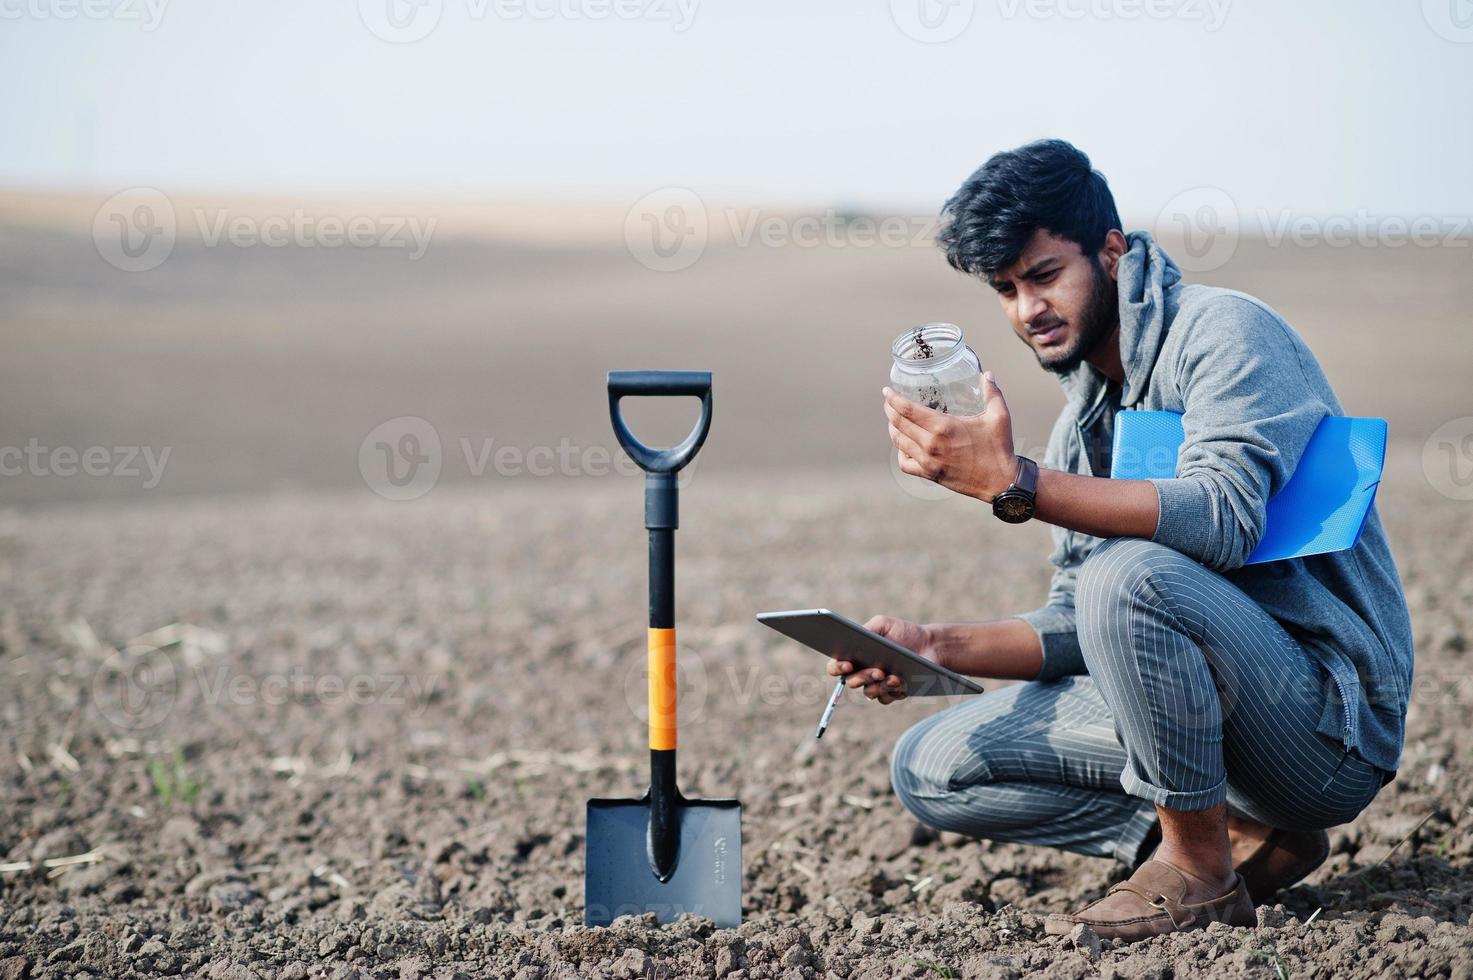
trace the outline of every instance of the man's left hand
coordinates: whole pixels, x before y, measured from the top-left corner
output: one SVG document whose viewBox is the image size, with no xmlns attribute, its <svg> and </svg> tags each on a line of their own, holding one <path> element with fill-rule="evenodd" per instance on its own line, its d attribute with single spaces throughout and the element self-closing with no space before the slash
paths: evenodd
<svg viewBox="0 0 1473 980">
<path fill-rule="evenodd" d="M 990 371 L 982 374 L 983 413 L 973 416 L 956 416 L 932 410 L 885 387 L 884 394 L 889 436 L 898 453 L 899 467 L 904 473 L 930 480 L 951 490 L 989 502 L 1012 484 L 1018 470 L 1009 411 Z"/>
</svg>

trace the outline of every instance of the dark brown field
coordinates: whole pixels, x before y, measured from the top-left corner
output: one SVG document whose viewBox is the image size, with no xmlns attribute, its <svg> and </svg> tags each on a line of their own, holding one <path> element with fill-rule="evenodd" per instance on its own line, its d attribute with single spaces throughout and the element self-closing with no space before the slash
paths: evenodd
<svg viewBox="0 0 1473 980">
<path fill-rule="evenodd" d="M 1458 499 L 1459 449 L 1422 451 L 1436 428 L 1472 413 L 1469 249 L 1288 249 L 1245 240 L 1231 262 L 1205 279 L 1258 294 L 1284 312 L 1316 350 L 1349 412 L 1390 419 L 1394 453 L 1379 498 L 1412 605 L 1419 666 L 1403 770 L 1359 821 L 1335 831 L 1331 862 L 1243 930 L 1222 929 L 1093 954 L 1042 936 L 1040 916 L 1100 894 L 1120 873 L 1109 862 L 919 832 L 888 790 L 888 754 L 898 733 L 940 704 L 845 702 L 821 744 L 810 737 L 827 692 L 819 660 L 754 623 L 757 610 L 813 605 L 926 620 L 984 618 L 1038 606 L 1047 580 L 1045 528 L 1006 529 L 968 501 L 927 499 L 890 476 L 879 397 L 890 338 L 908 323 L 958 321 L 1009 397 L 1022 447 L 1041 444 L 1062 397 L 1007 331 L 988 293 L 951 273 L 932 249 L 711 247 L 692 269 L 664 275 L 641 267 L 601 229 L 573 244 L 446 236 L 417 260 L 369 249 L 244 249 L 183 241 L 156 271 L 124 274 L 101 261 L 83 222 L 39 219 L 11 199 L 0 220 L 0 447 L 44 446 L 46 463 L 0 479 L 0 980 L 29 976 L 386 977 L 935 977 L 954 976 L 1473 977 L 1473 776 L 1466 749 L 1472 702 L 1473 504 Z M 598 931 L 581 928 L 584 801 L 643 789 L 644 544 L 640 479 L 612 473 L 603 372 L 633 366 L 714 370 L 717 423 L 683 497 L 677 578 L 683 670 L 682 785 L 687 794 L 743 800 L 745 925 L 727 931 L 693 917 L 660 929 L 632 919 Z M 440 441 L 438 482 L 414 501 L 384 500 L 368 434 L 398 440 L 409 416 L 424 418 Z M 67 474 L 58 447 L 107 449 L 107 475 Z M 689 419 L 643 412 L 652 440 L 682 432 Z M 145 450 L 167 461 L 151 488 Z M 138 474 L 117 473 L 130 446 Z"/>
</svg>

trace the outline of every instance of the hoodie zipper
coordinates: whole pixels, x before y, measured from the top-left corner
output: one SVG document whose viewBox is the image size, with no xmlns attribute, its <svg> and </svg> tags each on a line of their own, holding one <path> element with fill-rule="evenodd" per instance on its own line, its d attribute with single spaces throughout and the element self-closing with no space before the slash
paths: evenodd
<svg viewBox="0 0 1473 980">
<path fill-rule="evenodd" d="M 1077 443 L 1077 450 L 1083 461 L 1088 476 L 1101 476 L 1095 470 L 1090 445 L 1085 436 L 1085 428 L 1097 422 L 1108 393 L 1108 382 L 1101 386 L 1092 403 L 1082 416 L 1076 417 L 1075 424 Z"/>
<path fill-rule="evenodd" d="M 1093 460 L 1085 436 L 1085 425 L 1096 420 L 1101 406 L 1107 393 L 1107 387 L 1102 387 L 1089 408 L 1081 415 L 1074 418 L 1075 445 L 1073 449 L 1077 460 L 1082 460 L 1085 475 L 1098 476 L 1094 469 Z M 1077 542 L 1079 534 L 1071 529 L 1067 529 L 1064 538 L 1064 554 L 1073 559 L 1082 560 L 1078 554 Z"/>
</svg>

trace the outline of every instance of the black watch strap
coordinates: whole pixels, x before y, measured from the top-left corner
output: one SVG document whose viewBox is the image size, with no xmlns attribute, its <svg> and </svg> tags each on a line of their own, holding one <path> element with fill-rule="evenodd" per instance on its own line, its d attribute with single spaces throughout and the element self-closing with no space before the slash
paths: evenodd
<svg viewBox="0 0 1473 980">
<path fill-rule="evenodd" d="M 1038 466 L 1031 458 L 1018 456 L 1019 467 L 1014 482 L 1014 488 L 1026 492 L 1031 498 L 1036 496 L 1038 473 Z"/>
</svg>

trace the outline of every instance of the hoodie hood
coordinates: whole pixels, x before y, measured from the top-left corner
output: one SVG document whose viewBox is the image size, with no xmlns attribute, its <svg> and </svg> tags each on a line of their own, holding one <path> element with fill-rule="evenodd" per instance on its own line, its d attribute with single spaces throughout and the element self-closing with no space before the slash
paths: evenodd
<svg viewBox="0 0 1473 980">
<path fill-rule="evenodd" d="M 1179 268 L 1146 231 L 1135 231 L 1127 235 L 1128 249 L 1117 264 L 1118 306 L 1120 325 L 1119 341 L 1125 377 L 1122 393 L 1122 406 L 1134 406 L 1144 397 L 1153 368 L 1167 333 L 1170 315 L 1175 305 L 1168 292 L 1182 280 Z M 1082 409 L 1092 404 L 1106 382 L 1105 376 L 1085 361 L 1058 377 L 1069 399 Z"/>
</svg>

